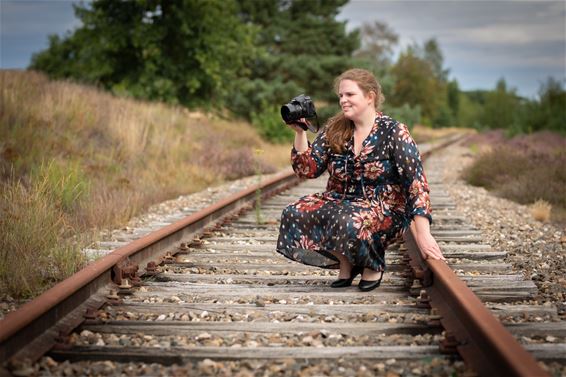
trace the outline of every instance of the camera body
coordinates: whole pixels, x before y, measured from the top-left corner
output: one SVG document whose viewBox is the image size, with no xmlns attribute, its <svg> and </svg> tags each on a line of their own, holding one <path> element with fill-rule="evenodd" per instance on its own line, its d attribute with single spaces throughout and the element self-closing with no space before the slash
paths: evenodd
<svg viewBox="0 0 566 377">
<path fill-rule="evenodd" d="M 317 116 L 314 104 L 309 96 L 302 94 L 292 99 L 289 103 L 287 103 L 281 107 L 281 115 L 286 124 L 296 123 L 300 125 L 305 131 L 310 127 L 298 121 L 302 118 L 313 118 Z"/>
</svg>

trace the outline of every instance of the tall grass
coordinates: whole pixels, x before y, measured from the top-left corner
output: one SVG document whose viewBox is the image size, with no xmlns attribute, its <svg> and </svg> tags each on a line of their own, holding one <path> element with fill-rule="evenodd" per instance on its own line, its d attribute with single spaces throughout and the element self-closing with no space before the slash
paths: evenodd
<svg viewBox="0 0 566 377">
<path fill-rule="evenodd" d="M 0 234 L 2 245 L 1 289 L 15 295 L 29 295 L 42 289 L 41 283 L 59 278 L 82 265 L 80 256 L 70 257 L 89 237 L 76 236 L 90 233 L 94 229 L 119 226 L 151 204 L 183 194 L 191 193 L 227 180 L 256 174 L 257 167 L 253 155 L 255 149 L 271 150 L 259 164 L 264 174 L 289 164 L 289 146 L 273 146 L 264 142 L 251 125 L 177 107 L 116 97 L 95 88 L 62 81 L 51 81 L 40 73 L 3 70 L 0 74 L 0 180 L 2 187 Z M 32 261 L 50 274 L 29 271 L 23 282 L 12 278 L 25 261 Z M 54 260 L 57 256 L 62 261 L 76 262 L 75 266 Z"/>
<path fill-rule="evenodd" d="M 49 177 L 45 176 L 36 180 L 28 187 L 18 181 L 0 185 L 0 189 L 2 200 L 0 208 L 0 286 L 3 292 L 20 297 L 30 296 L 39 292 L 52 283 L 69 275 L 84 264 L 84 259 L 79 248 L 81 244 L 80 239 L 73 238 L 72 229 L 59 205 L 63 203 L 54 199 L 55 192 Z"/>
</svg>

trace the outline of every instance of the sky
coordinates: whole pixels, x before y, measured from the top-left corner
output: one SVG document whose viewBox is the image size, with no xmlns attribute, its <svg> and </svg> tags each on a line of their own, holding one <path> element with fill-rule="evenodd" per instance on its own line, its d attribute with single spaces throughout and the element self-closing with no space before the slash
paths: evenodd
<svg viewBox="0 0 566 377">
<path fill-rule="evenodd" d="M 504 78 L 509 87 L 515 88 L 520 95 L 535 98 L 542 82 L 551 76 L 559 80 L 566 80 L 566 1 L 470 0 L 445 0 L 439 1 L 415 0 L 411 1 L 361 0 L 352 0 L 341 9 L 338 19 L 347 22 L 348 30 L 376 21 L 385 22 L 399 35 L 400 42 L 396 53 L 414 43 L 422 45 L 429 38 L 436 38 L 444 56 L 444 66 L 450 70 L 450 79 L 456 79 L 463 90 L 484 89 L 493 89 L 500 78 Z M 79 19 L 75 19 L 71 0 L 0 0 L 0 68 L 25 68 L 29 65 L 32 54 L 46 48 L 48 44 L 48 34 L 62 34 L 81 26 Z"/>
</svg>

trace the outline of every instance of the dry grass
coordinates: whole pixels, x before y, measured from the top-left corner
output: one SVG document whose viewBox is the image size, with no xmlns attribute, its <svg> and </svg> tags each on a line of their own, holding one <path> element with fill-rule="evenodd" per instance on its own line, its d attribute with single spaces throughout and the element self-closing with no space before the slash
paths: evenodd
<svg viewBox="0 0 566 377">
<path fill-rule="evenodd" d="M 548 222 L 551 217 L 552 205 L 546 201 L 539 199 L 532 204 L 530 209 L 532 215 L 535 220 L 543 222 Z"/>
<path fill-rule="evenodd" d="M 33 258 L 33 249 L 45 249 L 49 256 L 57 252 L 42 244 L 40 237 L 24 241 L 26 248 L 18 248 L 33 224 L 34 234 L 53 235 L 58 241 L 70 239 L 70 234 L 87 234 L 90 230 L 118 226 L 150 205 L 183 194 L 187 194 L 229 180 L 256 174 L 257 170 L 267 173 L 289 165 L 289 147 L 273 146 L 262 141 L 250 124 L 222 119 L 199 112 L 190 112 L 183 108 L 116 97 L 94 88 L 61 81 L 50 81 L 40 73 L 0 70 L 0 182 L 3 188 L 0 237 L 7 240 L 16 234 L 10 244 L 3 245 L 2 278 L 5 284 L 11 278 L 18 255 Z M 26 288 L 20 290 L 6 284 L 0 288 L 16 295 L 27 295 L 38 291 L 38 281 L 49 281 L 55 274 L 34 279 L 35 283 L 23 284 Z M 34 213 L 44 213 L 38 223 L 22 224 L 23 219 Z M 37 257 L 46 270 L 52 267 L 49 258 Z M 256 149 L 266 150 L 259 161 L 252 151 Z M 33 190 L 42 184 L 46 186 L 42 195 Z"/>
</svg>

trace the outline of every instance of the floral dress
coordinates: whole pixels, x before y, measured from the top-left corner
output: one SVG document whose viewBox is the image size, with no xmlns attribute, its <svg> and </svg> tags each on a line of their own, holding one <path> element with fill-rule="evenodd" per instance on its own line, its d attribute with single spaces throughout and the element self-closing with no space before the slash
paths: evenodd
<svg viewBox="0 0 566 377">
<path fill-rule="evenodd" d="M 360 153 L 356 157 L 352 139 L 345 143 L 345 152 L 338 154 L 332 151 L 326 137 L 326 129 L 319 134 L 305 152 L 299 153 L 293 148 L 291 157 L 293 169 L 298 176 L 304 178 L 316 178 L 328 169 L 329 177 L 325 192 L 305 196 L 286 207 L 282 213 L 277 251 L 290 259 L 322 268 L 339 268 L 339 261 L 331 252 L 336 251 L 346 256 L 353 265 L 363 266 L 378 271 L 385 271 L 385 248 L 399 239 L 415 215 L 425 216 L 432 221 L 428 186 L 417 147 L 406 126 L 379 112 L 367 138 L 363 141 Z"/>
</svg>

